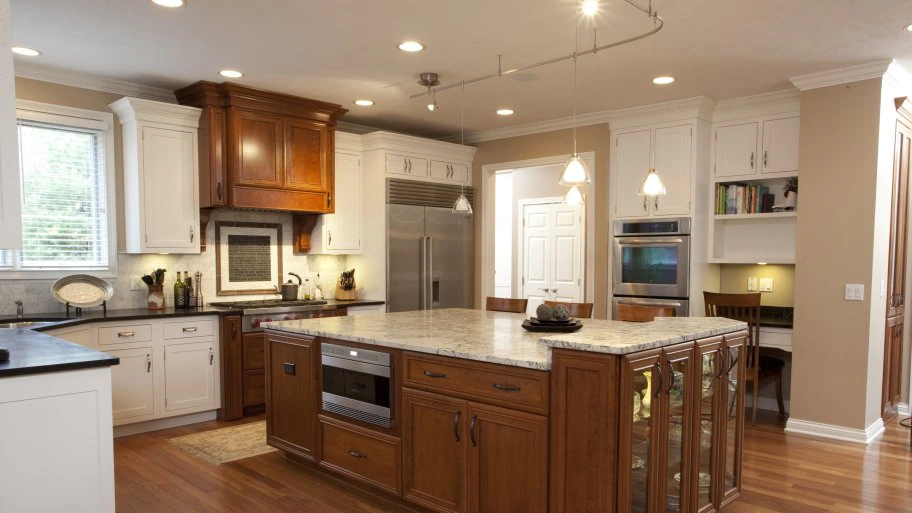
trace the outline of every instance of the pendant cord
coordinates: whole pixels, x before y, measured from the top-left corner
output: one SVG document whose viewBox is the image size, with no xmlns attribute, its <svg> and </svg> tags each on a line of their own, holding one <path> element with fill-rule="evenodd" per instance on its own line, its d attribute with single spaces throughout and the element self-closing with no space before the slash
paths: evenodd
<svg viewBox="0 0 912 513">
<path fill-rule="evenodd" d="M 461 132 L 460 145 L 464 147 L 464 90 L 465 82 L 463 81 L 461 82 L 460 103 L 460 112 Z M 461 183 L 460 190 L 460 196 L 464 196 L 464 187 Z"/>
<path fill-rule="evenodd" d="M 577 65 L 578 43 L 579 12 L 576 17 L 574 39 L 575 39 L 573 59 L 573 157 L 577 156 L 576 120 L 577 100 Z"/>
</svg>

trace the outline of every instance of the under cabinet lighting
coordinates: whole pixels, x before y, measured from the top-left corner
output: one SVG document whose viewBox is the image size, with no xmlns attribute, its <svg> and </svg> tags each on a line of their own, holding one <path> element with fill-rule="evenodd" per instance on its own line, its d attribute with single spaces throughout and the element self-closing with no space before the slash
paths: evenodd
<svg viewBox="0 0 912 513">
<path fill-rule="evenodd" d="M 42 54 L 41 52 L 27 47 L 16 46 L 11 48 L 11 51 L 16 54 L 20 55 L 33 57 L 35 56 L 39 56 Z"/>
<path fill-rule="evenodd" d="M 171 8 L 176 8 L 184 6 L 186 4 L 185 0 L 152 0 L 152 2 L 160 6 Z"/>
<path fill-rule="evenodd" d="M 665 85 L 673 83 L 675 80 L 675 78 L 670 76 L 660 76 L 653 79 L 653 83 L 659 85 Z"/>
<path fill-rule="evenodd" d="M 373 106 L 374 102 L 372 100 L 362 99 L 358 99 L 360 100 L 355 100 L 354 103 L 355 104 L 359 106 Z"/>
<path fill-rule="evenodd" d="M 416 41 L 406 41 L 399 44 L 398 47 L 401 50 L 407 52 L 418 52 L 423 50 L 424 46 L 420 43 Z"/>
<path fill-rule="evenodd" d="M 221 76 L 229 78 L 239 78 L 243 77 L 243 73 L 239 71 L 233 70 L 221 70 L 219 73 Z"/>
<path fill-rule="evenodd" d="M 510 116 L 514 114 L 514 110 L 509 108 L 501 108 L 503 109 L 498 109 L 496 112 L 497 115 L 504 116 Z"/>
</svg>

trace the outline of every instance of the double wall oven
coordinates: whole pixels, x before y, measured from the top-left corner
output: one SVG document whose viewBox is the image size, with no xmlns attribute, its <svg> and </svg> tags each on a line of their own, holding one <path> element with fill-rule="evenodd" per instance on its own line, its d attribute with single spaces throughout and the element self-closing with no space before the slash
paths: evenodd
<svg viewBox="0 0 912 513">
<path fill-rule="evenodd" d="M 626 304 L 675 307 L 676 316 L 689 316 L 689 278 L 691 243 L 691 220 L 687 218 L 632 220 L 614 221 L 614 259 L 612 315 L 616 318 L 618 304 Z"/>
</svg>

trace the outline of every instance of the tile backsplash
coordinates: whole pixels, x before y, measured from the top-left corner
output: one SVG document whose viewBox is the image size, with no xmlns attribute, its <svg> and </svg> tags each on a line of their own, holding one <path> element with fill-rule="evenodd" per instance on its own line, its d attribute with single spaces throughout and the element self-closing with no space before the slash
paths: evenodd
<svg viewBox="0 0 912 513">
<path fill-rule="evenodd" d="M 131 278 L 149 274 L 156 268 L 167 268 L 165 287 L 166 306 L 173 306 L 172 289 L 177 271 L 189 271 L 191 276 L 198 271 L 202 273 L 202 288 L 205 302 L 279 298 L 277 294 L 264 295 L 216 296 L 215 269 L 216 250 L 215 245 L 215 220 L 282 224 L 282 256 L 284 273 L 295 272 L 305 278 L 314 276 L 319 273 L 324 290 L 331 297 L 335 282 L 341 271 L 346 270 L 346 257 L 329 255 L 294 255 L 292 248 L 291 214 L 275 212 L 219 209 L 212 213 L 207 229 L 207 250 L 199 255 L 149 254 L 142 255 L 117 254 L 116 278 L 104 277 L 114 288 L 114 295 L 107 308 L 116 309 L 147 308 L 147 289 L 142 283 L 138 290 L 131 291 Z M 55 300 L 51 294 L 51 287 L 56 279 L 29 280 L 25 279 L 5 280 L 0 279 L 0 315 L 6 316 L 16 314 L 15 300 L 23 301 L 26 314 L 65 312 L 65 305 Z"/>
</svg>

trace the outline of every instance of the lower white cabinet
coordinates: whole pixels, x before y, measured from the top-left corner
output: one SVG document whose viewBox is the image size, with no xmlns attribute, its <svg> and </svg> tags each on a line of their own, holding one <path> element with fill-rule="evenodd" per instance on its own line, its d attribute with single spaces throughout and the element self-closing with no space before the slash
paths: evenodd
<svg viewBox="0 0 912 513">
<path fill-rule="evenodd" d="M 112 401 L 113 417 L 114 421 L 142 416 L 152 415 L 154 411 L 155 383 L 152 365 L 152 347 L 144 347 L 124 350 L 108 351 L 108 353 L 121 359 L 119 365 L 112 366 Z"/>
<path fill-rule="evenodd" d="M 197 409 L 206 407 L 210 410 L 216 408 L 216 401 L 215 390 L 217 386 L 214 357 L 214 341 L 193 343 L 173 344 L 164 347 L 165 384 L 165 410 L 169 412 L 190 409 Z"/>
</svg>

